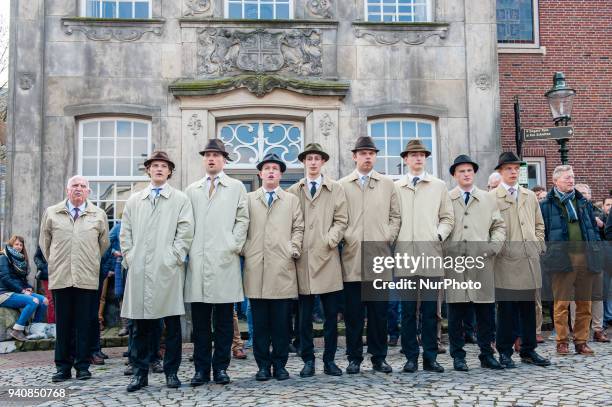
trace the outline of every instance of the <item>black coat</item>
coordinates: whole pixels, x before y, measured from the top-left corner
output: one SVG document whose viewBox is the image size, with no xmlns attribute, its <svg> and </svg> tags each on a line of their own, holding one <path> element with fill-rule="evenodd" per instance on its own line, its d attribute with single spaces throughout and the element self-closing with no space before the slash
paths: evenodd
<svg viewBox="0 0 612 407">
<path fill-rule="evenodd" d="M 19 273 L 15 270 L 13 265 L 5 254 L 1 254 L 0 257 L 0 294 L 7 292 L 13 292 L 20 293 L 27 288 L 32 288 L 27 281 L 27 273 L 26 275 Z"/>
<path fill-rule="evenodd" d="M 48 265 L 40 247 L 37 247 L 37 249 L 36 253 L 34 257 L 34 261 L 38 269 L 37 278 L 41 280 L 48 280 Z"/>
</svg>

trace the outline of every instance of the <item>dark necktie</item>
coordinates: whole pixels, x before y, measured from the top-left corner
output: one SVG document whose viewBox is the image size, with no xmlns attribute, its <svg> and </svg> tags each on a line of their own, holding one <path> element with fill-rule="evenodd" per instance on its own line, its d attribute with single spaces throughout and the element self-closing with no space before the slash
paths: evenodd
<svg viewBox="0 0 612 407">
<path fill-rule="evenodd" d="M 72 210 L 74 211 L 73 220 L 76 221 L 78 219 L 79 215 L 79 208 L 76 207 Z"/>
<path fill-rule="evenodd" d="M 413 178 L 412 182 L 414 187 L 416 187 L 416 185 L 420 179 L 419 177 L 413 177 Z"/>
<path fill-rule="evenodd" d="M 268 196 L 268 206 L 271 207 L 274 197 L 274 191 L 270 192 L 267 192 Z"/>
<path fill-rule="evenodd" d="M 311 184 L 310 193 L 312 198 L 314 198 L 317 189 L 316 186 L 317 185 L 316 181 L 312 181 Z"/>
<path fill-rule="evenodd" d="M 464 200 L 466 205 L 467 205 L 470 197 L 470 192 L 465 192 L 465 198 Z"/>
</svg>

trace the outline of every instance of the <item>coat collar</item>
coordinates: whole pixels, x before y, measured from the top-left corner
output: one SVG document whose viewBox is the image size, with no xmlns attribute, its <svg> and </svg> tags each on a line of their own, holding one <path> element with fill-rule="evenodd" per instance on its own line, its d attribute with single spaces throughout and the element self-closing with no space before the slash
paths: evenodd
<svg viewBox="0 0 612 407">
<path fill-rule="evenodd" d="M 160 195 L 167 199 L 172 195 L 173 188 L 168 184 L 164 187 L 160 193 Z M 151 193 L 151 188 L 147 186 L 146 188 L 139 192 L 140 194 L 139 198 L 142 200 L 149 198 L 149 197 Z"/>
<path fill-rule="evenodd" d="M 225 186 L 226 188 L 229 184 L 229 177 L 223 170 L 218 176 L 219 180 L 219 184 Z M 201 179 L 197 184 L 197 188 L 204 188 L 206 185 L 208 177 L 208 175 L 204 175 Z"/>
<path fill-rule="evenodd" d="M 456 187 L 452 189 L 449 193 L 451 200 L 455 200 L 460 199 L 463 204 L 465 205 L 464 200 L 464 191 L 462 190 L 457 186 Z M 474 187 L 470 195 L 470 196 L 479 201 L 482 197 L 483 191 L 474 186 Z"/>
<path fill-rule="evenodd" d="M 351 181 L 355 181 L 360 179 L 360 173 L 359 173 L 356 168 L 349 176 L 349 180 Z M 371 179 L 373 179 L 377 181 L 381 180 L 383 176 L 379 173 L 377 171 L 373 170 L 371 175 Z"/>
<path fill-rule="evenodd" d="M 410 181 L 409 183 L 409 177 L 407 176 L 403 176 L 397 183 L 398 187 L 407 187 L 413 189 L 414 189 L 414 187 Z M 430 174 L 426 172 L 423 178 L 421 178 L 419 182 L 430 182 L 434 179 L 433 175 Z"/>
<path fill-rule="evenodd" d="M 56 213 L 69 213 L 68 208 L 68 200 L 67 198 L 61 202 L 57 205 L 56 206 L 56 210 L 55 208 Z M 86 205 L 85 209 L 82 213 L 81 216 L 86 213 L 95 213 L 95 210 L 94 205 L 88 198 L 86 201 Z"/>
<path fill-rule="evenodd" d="M 333 185 L 331 182 L 330 178 L 326 176 L 323 176 L 322 179 L 321 188 L 325 187 L 330 191 L 334 190 L 333 189 Z M 305 186 L 307 182 L 307 178 L 305 177 L 298 181 L 298 184 L 300 189 Z"/>
<path fill-rule="evenodd" d="M 267 207 L 268 207 L 267 196 L 266 192 L 263 187 L 261 187 L 256 191 L 257 195 L 257 198 Z M 280 186 L 276 188 L 274 192 L 275 192 L 274 196 L 273 203 L 278 199 L 285 199 L 285 195 L 286 193 Z"/>
</svg>

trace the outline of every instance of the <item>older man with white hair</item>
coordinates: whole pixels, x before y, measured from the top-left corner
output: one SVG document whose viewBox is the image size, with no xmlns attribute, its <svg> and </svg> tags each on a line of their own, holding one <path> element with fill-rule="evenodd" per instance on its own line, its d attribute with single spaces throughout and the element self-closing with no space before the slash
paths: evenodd
<svg viewBox="0 0 612 407">
<path fill-rule="evenodd" d="M 91 333 L 90 326 L 91 317 L 90 311 L 98 293 L 100 262 L 101 256 L 109 246 L 107 217 L 105 212 L 88 200 L 90 189 L 86 178 L 76 174 L 67 182 L 67 198 L 45 210 L 42 218 L 39 245 L 48 263 L 49 288 L 53 293 L 56 317 L 56 331 L 55 362 L 57 371 L 52 378 L 53 383 L 70 379 L 72 366 L 76 369 L 76 379 L 83 380 L 91 378 L 89 367 Z M 70 358 L 74 341 L 75 359 Z"/>
<path fill-rule="evenodd" d="M 487 188 L 488 191 L 490 191 L 498 187 L 501 182 L 502 178 L 499 172 L 495 171 L 495 172 L 491 173 L 488 179 Z"/>
<path fill-rule="evenodd" d="M 540 205 L 545 227 L 545 241 L 550 242 L 565 242 L 563 243 L 551 243 L 543 260 L 544 267 L 551 272 L 554 301 L 554 322 L 557 335 L 557 354 L 562 355 L 570 354 L 569 347 L 568 307 L 573 299 L 576 305 L 576 319 L 573 329 L 573 337 L 576 353 L 583 355 L 594 355 L 593 350 L 587 345 L 591 315 L 591 299 L 593 288 L 602 273 L 603 267 L 600 256 L 590 256 L 582 242 L 600 240 L 592 207 L 584 196 L 574 188 L 574 172 L 570 165 L 560 165 L 553 172 L 553 180 L 554 186 Z"/>
</svg>

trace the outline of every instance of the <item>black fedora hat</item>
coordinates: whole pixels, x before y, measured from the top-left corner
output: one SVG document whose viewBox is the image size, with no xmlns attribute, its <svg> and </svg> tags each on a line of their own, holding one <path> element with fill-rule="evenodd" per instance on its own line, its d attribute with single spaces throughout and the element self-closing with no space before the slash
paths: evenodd
<svg viewBox="0 0 612 407">
<path fill-rule="evenodd" d="M 166 152 L 162 151 L 154 151 L 151 155 L 144 163 L 145 168 L 148 168 L 153 161 L 163 161 L 167 163 L 171 167 L 169 168 L 174 171 L 175 165 L 169 158 L 169 157 Z"/>
<path fill-rule="evenodd" d="M 412 152 L 421 152 L 425 153 L 426 157 L 429 157 L 431 155 L 431 151 L 429 151 L 425 145 L 424 145 L 420 139 L 413 139 L 409 140 L 404 151 L 399 154 L 403 158 L 408 154 Z"/>
<path fill-rule="evenodd" d="M 286 165 L 285 163 L 277 154 L 273 153 L 269 153 L 264 157 L 262 161 L 261 161 L 256 165 L 257 169 L 261 171 L 262 168 L 265 163 L 269 163 L 270 162 L 278 164 L 282 173 L 286 172 Z"/>
<path fill-rule="evenodd" d="M 379 151 L 376 146 L 373 139 L 371 137 L 367 136 L 362 136 L 357 139 L 355 146 L 351 151 L 354 153 L 357 151 L 362 150 L 372 150 L 376 152 L 380 152 Z"/>
<path fill-rule="evenodd" d="M 511 152 L 502 152 L 499 157 L 498 164 L 495 168 L 495 170 L 499 170 L 503 164 L 517 164 L 522 165 L 523 163 L 518 157 L 515 153 L 510 151 Z"/>
<path fill-rule="evenodd" d="M 310 143 L 305 147 L 304 151 L 299 154 L 298 156 L 298 160 L 302 162 L 303 162 L 307 154 L 317 154 L 321 155 L 322 159 L 326 161 L 330 160 L 329 159 L 329 155 L 324 151 L 323 150 L 321 145 L 317 143 Z"/>
<path fill-rule="evenodd" d="M 473 167 L 475 173 L 479 170 L 479 165 L 475 162 L 467 155 L 462 154 L 456 157 L 453 164 L 451 165 L 449 170 L 451 175 L 454 175 L 455 169 L 458 165 L 463 164 L 471 164 Z"/>
<path fill-rule="evenodd" d="M 225 145 L 222 140 L 218 139 L 210 139 L 207 144 L 205 148 L 201 151 L 198 153 L 203 156 L 208 152 L 218 152 L 222 154 L 228 161 L 232 161 L 229 157 L 229 153 L 225 150 Z"/>
</svg>

